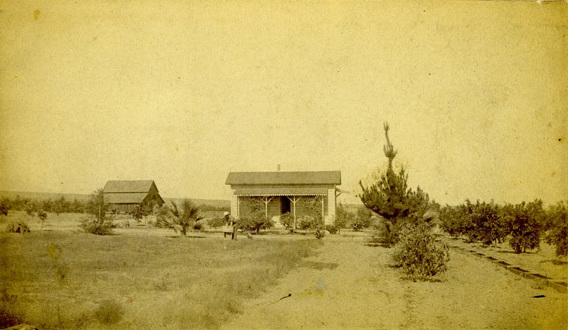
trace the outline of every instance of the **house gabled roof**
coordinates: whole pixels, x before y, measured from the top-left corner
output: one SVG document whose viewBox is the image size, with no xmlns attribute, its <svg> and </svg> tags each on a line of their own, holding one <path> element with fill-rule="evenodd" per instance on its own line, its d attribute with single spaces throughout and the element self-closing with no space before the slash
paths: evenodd
<svg viewBox="0 0 568 330">
<path fill-rule="evenodd" d="M 103 190 L 105 194 L 106 193 L 147 193 L 151 189 L 152 185 L 155 185 L 153 180 L 109 180 L 106 184 Z"/>
<path fill-rule="evenodd" d="M 315 184 L 332 185 L 337 185 L 341 184 L 341 171 L 316 171 L 294 172 L 282 172 L 278 171 L 276 172 L 229 172 L 226 182 L 227 185 L 311 185 Z"/>
</svg>

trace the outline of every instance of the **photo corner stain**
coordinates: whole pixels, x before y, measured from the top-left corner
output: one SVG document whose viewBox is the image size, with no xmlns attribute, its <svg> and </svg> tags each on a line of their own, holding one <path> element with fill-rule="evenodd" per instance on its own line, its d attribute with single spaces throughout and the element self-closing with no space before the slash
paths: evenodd
<svg viewBox="0 0 568 330">
<path fill-rule="evenodd" d="M 33 16 L 34 14 L 34 20 L 38 20 L 40 13 L 40 11 L 41 10 L 37 9 L 35 10 Z"/>
</svg>

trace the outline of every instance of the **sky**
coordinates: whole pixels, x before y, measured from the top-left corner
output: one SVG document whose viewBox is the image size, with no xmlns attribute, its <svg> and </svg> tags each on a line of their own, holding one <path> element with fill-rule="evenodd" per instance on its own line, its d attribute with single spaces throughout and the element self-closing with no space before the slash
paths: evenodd
<svg viewBox="0 0 568 330">
<path fill-rule="evenodd" d="M 515 203 L 539 198 L 549 203 L 568 199 L 568 151 L 567 147 L 568 87 L 567 6 L 565 2 L 491 1 L 143 1 L 0 1 L 0 190 L 66 193 L 89 193 L 104 186 L 106 180 L 153 179 L 163 196 L 229 200 L 232 191 L 224 184 L 229 171 L 275 171 L 279 163 L 283 171 L 341 170 L 344 202 L 357 202 L 358 180 L 368 182 L 371 174 L 385 167 L 383 122 L 390 122 L 390 138 L 398 153 L 394 164 L 407 167 L 410 187 L 420 186 L 438 203 L 457 204 L 466 199 Z"/>
</svg>

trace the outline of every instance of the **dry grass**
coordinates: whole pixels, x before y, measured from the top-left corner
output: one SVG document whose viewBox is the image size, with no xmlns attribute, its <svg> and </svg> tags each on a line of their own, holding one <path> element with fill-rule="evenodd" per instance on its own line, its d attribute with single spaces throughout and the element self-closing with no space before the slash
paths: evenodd
<svg viewBox="0 0 568 330">
<path fill-rule="evenodd" d="M 61 231 L 33 231 L 28 235 L 0 233 L 0 307 L 5 321 L 11 317 L 43 329 L 66 328 L 177 328 L 218 327 L 232 315 L 241 312 L 243 300 L 257 295 L 287 272 L 303 258 L 311 254 L 321 243 L 313 238 L 279 238 L 230 241 L 219 237 L 199 238 L 164 237 L 145 235 L 129 235 L 101 236 Z"/>
</svg>

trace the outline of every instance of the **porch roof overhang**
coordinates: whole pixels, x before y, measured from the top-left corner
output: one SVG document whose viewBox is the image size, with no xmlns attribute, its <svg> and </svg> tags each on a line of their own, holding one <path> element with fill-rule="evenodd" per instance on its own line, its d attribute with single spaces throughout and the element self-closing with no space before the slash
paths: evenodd
<svg viewBox="0 0 568 330">
<path fill-rule="evenodd" d="M 325 196 L 329 193 L 327 188 L 318 188 L 296 187 L 246 187 L 244 188 L 239 188 L 235 190 L 234 195 L 241 196 L 307 196 Z"/>
</svg>

